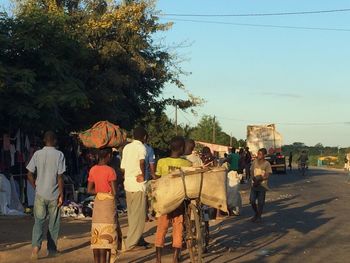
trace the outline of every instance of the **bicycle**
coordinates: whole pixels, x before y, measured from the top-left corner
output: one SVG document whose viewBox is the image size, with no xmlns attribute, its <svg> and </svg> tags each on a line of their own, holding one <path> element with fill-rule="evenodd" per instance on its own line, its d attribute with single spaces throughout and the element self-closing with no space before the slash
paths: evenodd
<svg viewBox="0 0 350 263">
<path fill-rule="evenodd" d="M 187 248 L 189 252 L 191 263 L 203 263 L 203 254 L 206 253 L 209 242 L 209 227 L 208 222 L 204 221 L 205 216 L 205 212 L 201 203 L 200 200 L 201 193 L 203 181 L 203 174 L 201 171 L 201 179 L 199 191 L 199 196 L 194 199 L 188 198 L 185 181 L 185 174 L 182 172 L 182 176 L 184 187 L 186 197 L 184 203 L 185 210 L 184 217 L 184 236 Z"/>
</svg>

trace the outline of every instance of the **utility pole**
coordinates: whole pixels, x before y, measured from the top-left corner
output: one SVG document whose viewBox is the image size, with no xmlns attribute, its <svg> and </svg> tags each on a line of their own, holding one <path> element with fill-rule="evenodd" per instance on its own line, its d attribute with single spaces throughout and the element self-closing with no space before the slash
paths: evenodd
<svg viewBox="0 0 350 263">
<path fill-rule="evenodd" d="M 215 124 L 216 126 L 215 120 L 215 116 L 214 114 L 213 121 L 213 137 L 212 142 L 215 143 L 216 141 L 216 128 Z"/>
<path fill-rule="evenodd" d="M 232 135 L 232 131 L 230 134 L 230 147 L 232 147 L 232 141 L 233 143 Z"/>
<path fill-rule="evenodd" d="M 178 118 L 177 114 L 178 108 L 177 102 L 175 102 L 175 132 L 177 136 L 178 134 Z"/>
</svg>

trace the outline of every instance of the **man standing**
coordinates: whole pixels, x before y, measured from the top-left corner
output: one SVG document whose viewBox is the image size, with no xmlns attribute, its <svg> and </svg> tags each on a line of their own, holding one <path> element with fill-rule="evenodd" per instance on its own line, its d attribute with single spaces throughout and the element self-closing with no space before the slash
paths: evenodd
<svg viewBox="0 0 350 263">
<path fill-rule="evenodd" d="M 153 148 L 148 144 L 148 140 L 149 136 L 147 134 L 147 138 L 145 143 L 144 144 L 145 148 L 146 148 L 145 167 L 145 181 L 151 180 L 152 179 L 156 179 L 155 170 L 155 156 Z"/>
<path fill-rule="evenodd" d="M 238 172 L 239 167 L 239 163 L 240 157 L 238 153 L 236 153 L 236 149 L 233 147 L 232 146 L 231 152 L 228 157 L 227 160 L 229 164 L 229 171 L 236 171 Z"/>
<path fill-rule="evenodd" d="M 306 169 L 308 169 L 308 155 L 306 151 L 304 150 L 303 150 L 300 155 L 298 159 L 300 169 L 303 166 L 305 166 Z"/>
<path fill-rule="evenodd" d="M 254 217 L 250 220 L 253 222 L 261 222 L 261 217 L 263 212 L 263 208 L 265 203 L 266 192 L 268 189 L 268 179 L 272 171 L 271 166 L 269 162 L 265 160 L 266 151 L 267 150 L 263 148 L 258 151 L 257 158 L 253 163 L 251 167 L 252 185 L 250 195 L 250 202 L 253 209 L 255 213 Z M 257 200 L 258 204 L 255 204 Z"/>
<path fill-rule="evenodd" d="M 148 247 L 149 243 L 145 242 L 142 236 L 144 229 L 146 217 L 146 212 L 145 177 L 145 168 L 146 148 L 144 144 L 147 138 L 147 133 L 145 129 L 141 127 L 136 127 L 133 132 L 134 141 L 124 147 L 122 156 L 121 167 L 124 171 L 124 185 L 126 193 L 126 197 L 128 213 L 128 223 L 129 227 L 127 237 L 125 241 L 125 249 L 128 250 L 132 249 L 138 246 Z"/>
<path fill-rule="evenodd" d="M 245 152 L 245 164 L 246 180 L 249 181 L 250 179 L 250 171 L 252 160 L 252 156 L 250 152 L 249 147 L 246 147 Z"/>
<path fill-rule="evenodd" d="M 146 148 L 145 167 L 145 180 L 146 182 L 153 179 L 156 179 L 155 170 L 155 156 L 153 148 L 148 144 L 148 141 L 149 137 L 147 134 L 147 138 L 144 144 Z M 146 221 L 149 222 L 153 221 L 154 219 L 152 215 L 151 203 L 146 196 Z"/>
<path fill-rule="evenodd" d="M 28 179 L 30 183 L 36 191 L 34 206 L 34 215 L 35 221 L 32 234 L 32 246 L 33 248 L 31 258 L 35 260 L 38 259 L 38 254 L 41 248 L 43 236 L 43 227 L 47 214 L 49 218 L 49 225 L 47 235 L 47 247 L 49 256 L 53 256 L 57 255 L 57 245 L 60 223 L 60 212 L 59 208 L 63 202 L 63 190 L 64 186 L 63 175 L 66 169 L 65 164 L 65 159 L 63 153 L 55 149 L 57 141 L 55 133 L 51 131 L 45 132 L 44 139 L 45 147 L 39 151 L 35 152 L 27 167 L 28 173 Z M 35 171 L 37 175 L 35 180 L 34 175 Z"/>
<path fill-rule="evenodd" d="M 293 154 L 294 153 L 290 152 L 289 157 L 289 163 L 288 167 L 290 168 L 290 171 L 292 171 L 292 164 L 293 158 Z"/>
</svg>

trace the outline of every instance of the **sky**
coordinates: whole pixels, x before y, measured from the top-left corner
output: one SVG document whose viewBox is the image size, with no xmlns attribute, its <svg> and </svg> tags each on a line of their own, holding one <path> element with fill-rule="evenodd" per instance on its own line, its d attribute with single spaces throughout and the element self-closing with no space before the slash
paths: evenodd
<svg viewBox="0 0 350 263">
<path fill-rule="evenodd" d="M 239 138 L 246 139 L 246 125 L 277 123 L 277 128 L 283 135 L 284 143 L 303 142 L 310 146 L 320 142 L 324 145 L 345 147 L 350 145 L 350 76 L 349 72 L 350 64 L 350 12 L 264 17 L 180 17 L 162 16 L 162 21 L 174 21 L 172 29 L 162 34 L 161 38 L 170 46 L 185 43 L 177 52 L 183 61 L 180 65 L 189 75 L 180 77 L 187 89 L 195 95 L 203 98 L 206 102 L 203 106 L 196 109 L 198 116 L 182 112 L 178 114 L 180 123 L 194 125 L 205 114 L 216 116 L 225 132 Z M 340 9 L 350 8 L 350 1 L 303 0 L 247 1 L 222 0 L 218 1 L 198 0 L 159 0 L 156 8 L 164 14 L 239 14 L 291 12 Z M 349 29 L 347 31 L 308 30 L 243 26 L 228 24 L 213 24 L 181 21 L 177 19 L 200 20 L 245 24 L 278 25 L 298 27 L 329 28 Z M 163 96 L 186 97 L 183 92 L 168 84 Z M 168 116 L 174 119 L 174 109 L 167 109 Z"/>
<path fill-rule="evenodd" d="M 348 101 L 350 97 L 350 12 L 337 12 L 337 13 L 279 16 L 219 17 L 180 17 L 162 16 L 161 21 L 173 21 L 174 25 L 169 31 L 156 35 L 155 39 L 170 47 L 179 46 L 174 50 L 180 58 L 179 66 L 189 74 L 181 76 L 182 81 L 191 93 L 204 99 L 207 103 L 196 109 L 196 116 L 188 112 L 178 112 L 179 123 L 195 125 L 204 114 L 215 116 L 225 132 L 241 139 L 246 139 L 246 125 L 276 123 L 278 131 L 282 133 L 285 145 L 295 142 L 303 142 L 308 145 L 320 143 L 324 145 L 350 147 L 350 107 Z M 350 8 L 350 2 L 343 0 L 259 0 L 215 0 L 158 0 L 155 8 L 164 14 L 239 14 L 291 12 L 340 9 Z M 349 31 L 314 30 L 249 26 L 226 24 L 213 24 L 200 22 L 178 21 L 179 19 L 198 20 L 242 24 L 271 25 L 298 27 L 329 28 L 347 29 Z M 163 97 L 186 98 L 185 93 L 171 85 L 167 85 L 164 91 Z M 167 108 L 167 114 L 174 119 L 174 108 Z M 0 0 L 0 6 L 9 6 L 9 1 Z"/>
</svg>

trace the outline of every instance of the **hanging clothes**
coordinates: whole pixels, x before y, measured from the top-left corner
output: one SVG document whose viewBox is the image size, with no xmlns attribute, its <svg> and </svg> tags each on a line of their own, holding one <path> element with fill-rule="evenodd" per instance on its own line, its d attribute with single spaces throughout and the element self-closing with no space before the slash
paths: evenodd
<svg viewBox="0 0 350 263">
<path fill-rule="evenodd" d="M 10 142 L 10 138 L 9 134 L 3 134 L 3 151 L 10 151 L 10 147 L 11 143 Z"/>
<path fill-rule="evenodd" d="M 11 165 L 10 165 L 11 167 L 15 165 L 15 157 L 16 149 L 14 145 L 12 144 L 10 144 L 10 149 L 11 161 Z"/>
<path fill-rule="evenodd" d="M 29 153 L 30 149 L 30 143 L 28 135 L 26 135 L 25 138 L 25 148 Z"/>
<path fill-rule="evenodd" d="M 15 138 L 16 142 L 16 151 L 21 152 L 21 134 L 20 129 L 19 129 L 16 134 Z"/>
</svg>

